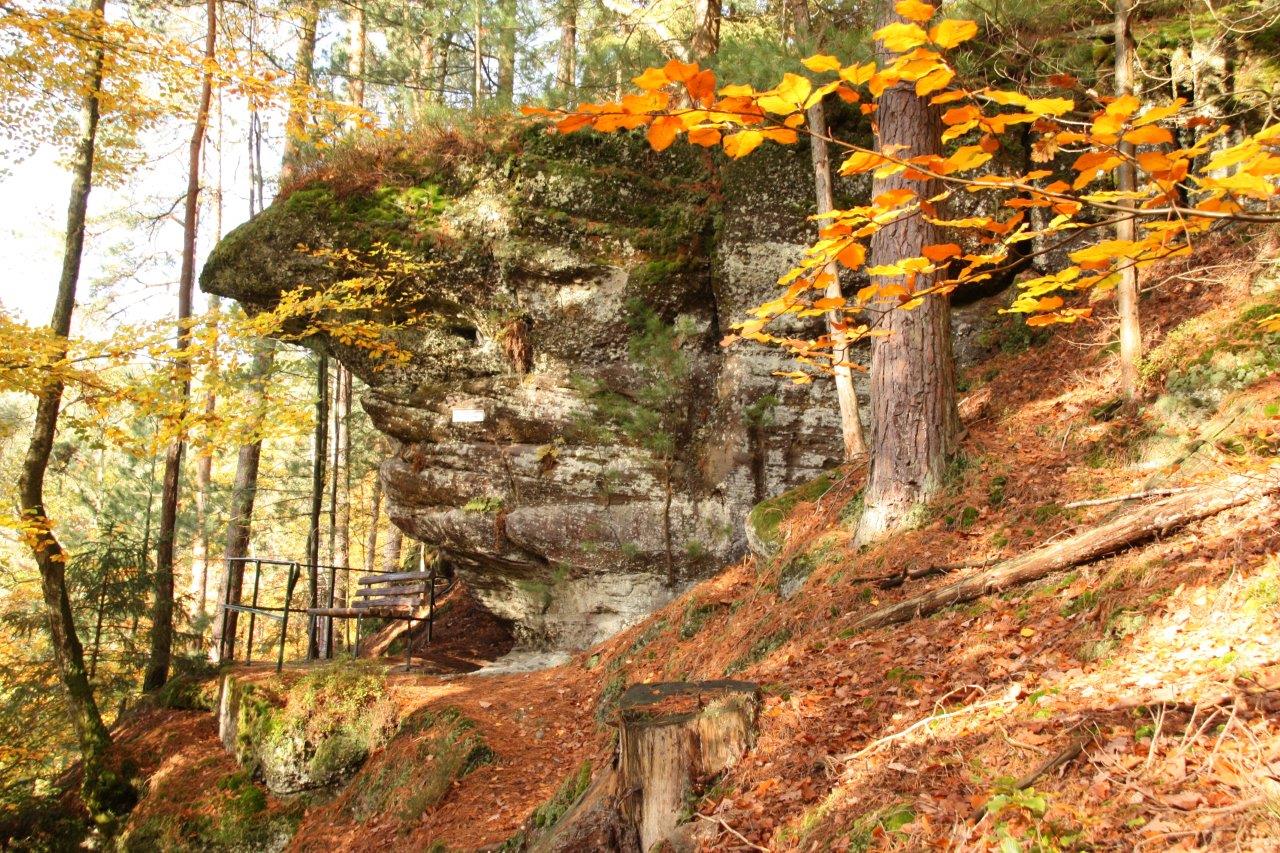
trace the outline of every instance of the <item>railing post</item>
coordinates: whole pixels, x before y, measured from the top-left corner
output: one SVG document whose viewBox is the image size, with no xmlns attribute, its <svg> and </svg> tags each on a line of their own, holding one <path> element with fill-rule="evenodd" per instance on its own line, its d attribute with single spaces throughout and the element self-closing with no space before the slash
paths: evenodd
<svg viewBox="0 0 1280 853">
<path fill-rule="evenodd" d="M 429 580 L 430 590 L 427 637 L 428 647 L 433 641 L 433 636 L 436 584 L 435 585 L 436 573 L 437 561 L 433 560 L 431 567 Z"/>
<path fill-rule="evenodd" d="M 228 607 L 231 596 L 233 558 L 225 558 L 224 593 L 221 609 L 221 629 L 219 641 L 220 645 L 218 652 L 220 664 L 234 661 L 234 637 L 228 637 Z"/>
<path fill-rule="evenodd" d="M 255 560 L 255 569 L 254 582 L 249 620 L 248 632 L 246 650 L 246 665 L 251 664 L 252 646 L 254 635 L 256 615 L 259 599 L 259 583 L 261 571 L 261 559 Z"/>
<path fill-rule="evenodd" d="M 281 672 L 284 658 L 291 599 L 298 575 L 298 563 L 290 563 L 286 588 L 281 625 L 281 631 L 276 672 Z"/>
</svg>

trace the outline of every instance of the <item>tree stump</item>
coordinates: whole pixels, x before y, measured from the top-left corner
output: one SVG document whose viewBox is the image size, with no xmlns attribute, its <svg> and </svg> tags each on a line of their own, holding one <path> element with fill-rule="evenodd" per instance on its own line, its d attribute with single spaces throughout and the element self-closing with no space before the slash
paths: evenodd
<svg viewBox="0 0 1280 853">
<path fill-rule="evenodd" d="M 715 681 L 638 684 L 629 688 L 620 699 L 620 788 L 623 811 L 640 833 L 640 849 L 647 851 L 673 831 L 689 805 L 689 797 L 700 783 L 736 764 L 755 741 L 760 701 L 758 686 L 747 681 L 719 680 Z"/>
</svg>

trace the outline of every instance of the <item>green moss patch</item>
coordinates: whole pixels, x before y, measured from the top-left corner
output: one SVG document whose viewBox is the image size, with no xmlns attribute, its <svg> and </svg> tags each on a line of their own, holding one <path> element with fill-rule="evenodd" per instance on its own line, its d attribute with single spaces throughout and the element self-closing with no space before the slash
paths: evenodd
<svg viewBox="0 0 1280 853">
<path fill-rule="evenodd" d="M 781 522 L 788 517 L 794 508 L 800 503 L 816 501 L 828 492 L 836 480 L 830 474 L 824 473 L 811 481 L 756 505 L 749 514 L 748 521 L 756 537 L 761 543 L 771 547 L 775 550 L 782 546 Z"/>
<path fill-rule="evenodd" d="M 454 782 L 494 759 L 494 754 L 473 722 L 454 707 L 437 711 L 422 710 L 404 723 L 396 742 L 362 773 L 345 808 L 353 818 L 362 822 L 377 814 L 393 813 L 402 821 L 414 821 L 429 809 L 442 801 Z"/>
</svg>

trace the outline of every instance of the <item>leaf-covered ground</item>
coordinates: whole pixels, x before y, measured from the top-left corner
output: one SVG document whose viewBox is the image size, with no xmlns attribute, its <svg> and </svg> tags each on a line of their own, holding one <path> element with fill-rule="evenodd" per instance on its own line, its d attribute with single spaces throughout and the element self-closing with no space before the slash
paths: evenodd
<svg viewBox="0 0 1280 853">
<path fill-rule="evenodd" d="M 856 634 L 850 627 L 862 614 L 1108 519 L 1127 504 L 1067 507 L 1075 501 L 1216 480 L 1231 471 L 1262 472 L 1280 453 L 1280 336 L 1260 333 L 1254 318 L 1276 309 L 1275 234 L 1249 240 L 1217 243 L 1151 277 L 1143 309 L 1150 350 L 1143 407 L 1131 413 L 1114 404 L 1114 326 L 1100 305 L 1099 321 L 1046 333 L 1009 323 L 993 343 L 999 354 L 967 372 L 966 435 L 948 489 L 919 529 L 861 553 L 852 547 L 847 521 L 857 511 L 862 471 L 840 470 L 824 495 L 797 504 L 779 526 L 784 548 L 772 561 L 746 560 L 688 591 L 646 622 L 553 670 L 500 676 L 394 675 L 391 684 L 404 713 L 453 708 L 474 722 L 495 757 L 458 779 L 437 805 L 413 816 L 393 809 L 353 818 L 346 797 L 307 809 L 292 849 L 474 849 L 502 843 L 583 764 L 609 760 L 613 706 L 623 685 L 637 681 L 734 677 L 759 681 L 767 694 L 760 739 L 752 755 L 697 802 L 715 849 L 766 849 L 1272 850 L 1280 838 L 1280 505 L 1257 501 L 1084 567 L 892 628 Z M 882 578 L 931 566 L 952 566 L 947 574 L 885 587 Z M 373 759 L 350 788 L 358 790 L 382 762 Z M 1017 783 L 1044 765 L 1056 765 L 1023 787 Z M 401 736 L 386 749 L 406 753 L 411 743 Z"/>
</svg>

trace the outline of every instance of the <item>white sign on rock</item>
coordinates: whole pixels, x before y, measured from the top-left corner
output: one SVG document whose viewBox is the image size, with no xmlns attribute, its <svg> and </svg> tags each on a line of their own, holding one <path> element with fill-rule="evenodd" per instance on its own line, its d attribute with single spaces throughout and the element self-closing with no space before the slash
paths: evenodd
<svg viewBox="0 0 1280 853">
<path fill-rule="evenodd" d="M 463 408 L 452 408 L 452 423 L 479 423 L 485 421 L 485 413 L 483 409 Z"/>
</svg>

